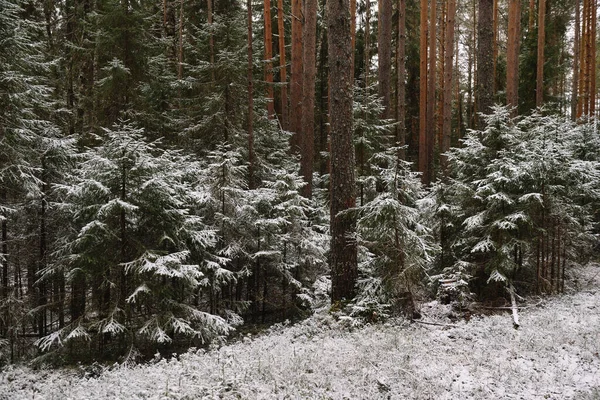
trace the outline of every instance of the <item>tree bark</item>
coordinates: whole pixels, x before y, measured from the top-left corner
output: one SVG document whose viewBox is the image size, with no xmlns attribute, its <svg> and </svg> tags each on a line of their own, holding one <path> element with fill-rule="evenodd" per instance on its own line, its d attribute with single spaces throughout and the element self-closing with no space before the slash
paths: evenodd
<svg viewBox="0 0 600 400">
<path fill-rule="evenodd" d="M 396 141 L 398 146 L 403 147 L 406 143 L 406 129 L 405 125 L 406 111 L 406 66 L 405 62 L 406 54 L 406 0 L 398 0 L 398 26 L 397 49 L 397 90 L 396 113 L 396 119 L 398 124 L 396 130 Z M 404 160 L 406 157 L 406 152 L 404 148 L 399 149 L 399 157 Z"/>
<path fill-rule="evenodd" d="M 430 7 L 429 36 L 429 66 L 427 82 L 427 119 L 426 123 L 427 129 L 427 160 L 428 166 L 427 168 L 428 174 L 424 183 L 428 184 L 433 180 L 434 162 L 433 153 L 435 141 L 435 115 L 436 93 L 436 49 L 437 39 L 436 35 L 437 9 L 436 4 L 438 0 L 430 0 Z"/>
<path fill-rule="evenodd" d="M 456 0 L 448 0 L 448 4 L 446 19 L 445 45 L 444 74 L 443 109 L 443 118 L 442 139 L 440 144 L 441 162 L 442 171 L 446 174 L 447 166 L 447 157 L 443 154 L 448 151 L 450 147 L 450 142 L 452 123 L 452 94 L 453 60 L 454 38 L 454 34 L 456 7 Z"/>
<path fill-rule="evenodd" d="M 179 44 L 178 51 L 178 79 L 181 80 L 183 76 L 183 61 L 184 57 L 183 44 L 183 37 L 184 15 L 184 1 L 180 0 L 180 10 L 179 21 L 178 40 Z"/>
<path fill-rule="evenodd" d="M 1 224 L 1 249 L 2 253 L 1 257 L 2 265 L 2 279 L 1 296 L 0 298 L 5 299 L 8 297 L 9 288 L 8 279 L 8 263 L 8 224 L 6 215 L 2 215 Z M 2 205 L 6 205 L 7 198 L 6 193 L 6 189 L 2 188 L 0 191 L 0 201 Z"/>
<path fill-rule="evenodd" d="M 312 198 L 312 178 L 314 166 L 314 117 L 315 95 L 316 61 L 316 42 L 317 10 L 318 4 L 317 0 L 305 0 L 304 7 L 303 48 L 303 86 L 302 109 L 302 144 L 300 172 L 303 177 L 306 184 L 302 189 L 302 194 L 308 198 Z"/>
<path fill-rule="evenodd" d="M 422 173 L 421 178 L 423 183 L 428 183 L 429 171 L 427 139 L 427 34 L 428 30 L 427 19 L 427 0 L 421 0 L 420 5 L 420 55 L 419 110 L 419 166 L 418 170 Z"/>
<path fill-rule="evenodd" d="M 492 28 L 493 20 L 493 0 L 479 0 L 479 10 L 478 23 L 477 58 L 476 97 L 477 111 L 482 114 L 490 114 L 493 106 L 493 36 Z M 476 117 L 477 128 L 482 129 L 484 124 L 480 117 Z"/>
<path fill-rule="evenodd" d="M 328 50 L 330 73 L 330 89 L 329 93 L 330 103 L 331 147 L 331 230 L 332 302 L 352 299 L 355 294 L 355 286 L 357 278 L 357 247 L 354 237 L 356 226 L 355 218 L 351 212 L 344 212 L 355 206 L 354 152 L 352 138 L 352 110 L 353 96 L 351 58 L 351 26 L 349 4 L 349 0 L 327 0 Z"/>
<path fill-rule="evenodd" d="M 303 21 L 301 0 L 292 0 L 292 40 L 290 94 L 290 129 L 293 133 L 291 144 L 293 153 L 300 153 L 301 149 L 302 119 L 302 107 L 301 103 L 302 99 L 303 83 L 303 72 L 302 59 L 303 55 L 302 30 Z"/>
<path fill-rule="evenodd" d="M 494 80 L 493 95 L 495 96 L 498 90 L 497 85 L 497 72 L 498 50 L 498 21 L 499 15 L 498 4 L 498 0 L 494 0 L 493 5 L 493 74 Z"/>
<path fill-rule="evenodd" d="M 573 72 L 571 106 L 571 120 L 576 122 L 577 116 L 577 105 L 578 91 L 579 69 L 579 60 L 580 38 L 580 0 L 575 0 L 575 10 L 574 33 L 573 56 Z"/>
<path fill-rule="evenodd" d="M 287 70 L 286 61 L 285 38 L 285 34 L 283 10 L 283 0 L 278 0 L 277 13 L 278 11 L 278 36 L 280 68 L 279 72 L 280 76 L 281 92 L 280 90 L 281 102 L 281 124 L 284 129 L 288 129 L 288 123 L 289 119 L 288 110 L 287 87 Z"/>
<path fill-rule="evenodd" d="M 536 107 L 540 107 L 543 105 L 544 79 L 544 61 L 545 33 L 545 22 L 546 4 L 546 0 L 539 0 L 538 15 L 538 35 L 537 52 L 536 87 Z"/>
<path fill-rule="evenodd" d="M 507 104 L 511 109 L 511 116 L 515 117 L 517 115 L 518 99 L 519 65 L 520 31 L 521 10 L 520 9 L 520 0 L 509 0 L 508 29 L 507 58 L 507 85 L 506 90 Z"/>
<path fill-rule="evenodd" d="M 271 58 L 273 57 L 272 52 L 272 32 L 271 9 L 271 4 L 270 0 L 264 0 L 264 49 L 265 69 L 265 80 L 267 87 L 267 110 L 269 118 L 273 118 L 275 113 L 274 108 L 273 74 Z"/>
<path fill-rule="evenodd" d="M 253 120 L 253 57 L 252 34 L 252 0 L 247 0 L 247 23 L 248 27 L 247 38 L 247 44 L 248 48 L 247 53 L 247 73 L 248 95 L 247 123 L 248 137 L 248 155 L 249 161 L 248 172 L 248 188 L 253 190 L 255 181 L 254 172 L 255 167 L 254 162 L 254 143 Z"/>
<path fill-rule="evenodd" d="M 213 16 L 213 11 L 212 4 L 213 0 L 207 0 L 207 22 L 211 30 L 209 34 L 209 60 L 211 68 L 211 82 L 214 82 L 216 80 L 215 75 L 215 71 L 214 67 L 215 61 L 214 37 L 212 32 Z"/>
<path fill-rule="evenodd" d="M 379 10 L 378 19 L 378 58 L 379 64 L 378 73 L 379 95 L 382 100 L 382 104 L 384 109 L 381 117 L 384 119 L 389 119 L 391 115 L 391 54 L 392 32 L 392 0 L 378 0 L 378 6 Z"/>
</svg>

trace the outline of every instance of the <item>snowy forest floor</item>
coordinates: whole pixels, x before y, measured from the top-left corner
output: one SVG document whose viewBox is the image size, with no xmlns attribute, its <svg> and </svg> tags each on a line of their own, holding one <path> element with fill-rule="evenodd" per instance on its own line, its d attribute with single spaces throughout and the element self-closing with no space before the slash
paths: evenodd
<svg viewBox="0 0 600 400">
<path fill-rule="evenodd" d="M 170 360 L 161 360 L 145 365 L 106 368 L 98 377 L 85 377 L 80 370 L 34 370 L 24 367 L 10 367 L 0 373 L 0 399 L 327 399 L 600 399 L 600 264 L 573 270 L 567 295 L 547 298 L 520 312 L 521 328 L 514 329 L 509 311 L 456 323 L 447 320 L 442 306 L 435 302 L 422 304 L 423 320 L 452 326 L 413 324 L 398 322 L 352 328 L 323 311 L 296 325 L 273 327 L 266 333 L 209 351 L 193 350 Z"/>
</svg>

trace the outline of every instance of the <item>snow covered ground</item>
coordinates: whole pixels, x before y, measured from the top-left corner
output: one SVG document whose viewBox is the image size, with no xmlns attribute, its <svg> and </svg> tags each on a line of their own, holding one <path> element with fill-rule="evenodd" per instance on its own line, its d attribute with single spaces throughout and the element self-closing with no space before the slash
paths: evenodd
<svg viewBox="0 0 600 400">
<path fill-rule="evenodd" d="M 163 360 L 147 365 L 107 369 L 97 378 L 83 378 L 79 371 L 33 371 L 23 367 L 11 368 L 0 373 L 0 399 L 320 399 L 600 399 L 600 265 L 574 271 L 576 292 L 564 296 L 551 298 L 520 312 L 521 329 L 514 330 L 509 312 L 483 318 L 478 317 L 451 327 L 419 324 L 391 323 L 350 329 L 325 313 L 320 313 L 301 323 L 290 327 L 274 327 L 268 333 L 209 351 L 192 351 L 171 360 Z M 455 325 L 442 318 L 441 305 L 430 303 L 422 306 L 424 320 Z"/>
</svg>

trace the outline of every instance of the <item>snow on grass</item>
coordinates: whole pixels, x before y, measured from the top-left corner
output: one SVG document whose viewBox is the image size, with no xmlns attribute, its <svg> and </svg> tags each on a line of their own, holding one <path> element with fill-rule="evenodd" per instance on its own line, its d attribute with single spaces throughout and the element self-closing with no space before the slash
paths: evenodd
<svg viewBox="0 0 600 400">
<path fill-rule="evenodd" d="M 579 292 L 548 299 L 542 305 L 520 311 L 521 329 L 513 329 L 510 312 L 458 323 L 453 327 L 403 323 L 378 325 L 349 329 L 326 313 L 319 313 L 298 325 L 272 328 L 268 333 L 209 351 L 192 351 L 170 360 L 161 360 L 153 364 L 107 369 L 98 378 L 83 378 L 74 371 L 35 371 L 22 367 L 10 368 L 0 373 L 0 399 L 336 399 L 600 399 L 600 266 L 577 270 Z M 443 307 L 430 302 L 422 307 L 425 320 L 448 323 L 438 311 Z"/>
</svg>

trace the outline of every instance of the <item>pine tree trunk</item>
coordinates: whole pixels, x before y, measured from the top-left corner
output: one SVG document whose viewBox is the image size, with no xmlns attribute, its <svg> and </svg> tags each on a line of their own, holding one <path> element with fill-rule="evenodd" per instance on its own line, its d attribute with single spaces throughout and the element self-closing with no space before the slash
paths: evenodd
<svg viewBox="0 0 600 400">
<path fill-rule="evenodd" d="M 443 111 L 443 120 L 442 139 L 440 144 L 441 162 L 442 169 L 446 174 L 447 166 L 447 157 L 442 154 L 450 149 L 450 143 L 452 123 L 452 94 L 453 60 L 454 38 L 454 34 L 456 7 L 456 0 L 448 0 L 448 4 L 446 20 L 445 45 L 446 50 L 444 62 L 445 66 L 444 71 Z"/>
<path fill-rule="evenodd" d="M 327 55 L 328 51 L 327 46 L 327 29 L 322 29 L 319 41 L 319 55 L 318 59 L 319 65 L 318 69 L 319 79 L 319 91 L 320 95 L 319 100 L 319 111 L 318 115 L 319 119 L 319 153 L 319 173 L 322 175 L 329 173 L 329 157 L 320 155 L 324 153 L 329 153 L 329 136 L 328 113 L 328 64 Z"/>
<path fill-rule="evenodd" d="M 507 58 L 507 78 L 506 89 L 507 105 L 512 108 L 511 112 L 511 116 L 515 117 L 517 115 L 518 99 L 519 66 L 520 32 L 521 13 L 520 8 L 520 0 L 509 0 L 508 29 Z"/>
<path fill-rule="evenodd" d="M 288 113 L 287 84 L 287 70 L 286 61 L 285 38 L 285 34 L 283 10 L 283 0 L 278 0 L 277 13 L 278 11 L 278 36 L 280 68 L 279 71 L 281 88 L 280 92 L 281 110 L 281 124 L 284 129 L 288 129 L 289 114 Z"/>
<path fill-rule="evenodd" d="M 273 77 L 272 64 L 271 60 L 273 56 L 272 53 L 272 32 L 271 9 L 271 4 L 270 0 L 264 0 L 264 42 L 265 50 L 264 48 L 265 70 L 265 80 L 267 87 L 267 110 L 269 118 L 273 118 L 275 113 L 274 108 Z"/>
<path fill-rule="evenodd" d="M 209 60 L 211 68 L 211 82 L 215 82 L 216 79 L 215 74 L 215 58 L 214 37 L 212 32 L 213 16 L 213 9 L 212 4 L 213 0 L 207 0 L 207 22 L 211 30 L 209 34 Z"/>
<path fill-rule="evenodd" d="M 598 20 L 598 7 L 596 1 L 598 0 L 592 0 L 591 9 L 591 18 L 592 20 L 590 25 L 591 27 L 590 37 L 591 49 L 589 57 L 590 63 L 589 69 L 590 79 L 590 91 L 589 89 L 590 97 L 590 107 L 589 105 L 590 111 L 589 115 L 591 116 L 595 115 L 596 111 L 596 56 L 597 28 L 596 28 Z"/>
<path fill-rule="evenodd" d="M 578 84 L 577 113 L 577 118 L 581 117 L 584 113 L 585 94 L 586 90 L 584 84 L 587 71 L 586 64 L 587 59 L 586 54 L 586 50 L 587 32 L 586 28 L 587 24 L 587 12 L 589 0 L 583 0 L 583 4 L 581 20 L 581 33 L 579 45 L 579 72 L 577 86 Z"/>
<path fill-rule="evenodd" d="M 382 104 L 384 109 L 381 117 L 389 120 L 391 112 L 391 54 L 392 32 L 392 0 L 378 0 L 379 13 L 378 16 L 378 60 L 379 64 L 378 73 L 379 95 L 382 100 Z"/>
<path fill-rule="evenodd" d="M 580 38 L 580 0 L 575 0 L 575 12 L 574 31 L 573 54 L 573 71 L 572 86 L 571 109 L 571 120 L 576 122 L 577 116 L 578 91 L 579 71 L 579 60 Z"/>
<path fill-rule="evenodd" d="M 477 112 L 484 114 L 491 114 L 493 103 L 493 36 L 492 28 L 493 24 L 493 0 L 479 0 L 478 32 L 477 49 L 477 63 L 476 94 Z M 476 117 L 478 129 L 482 129 L 485 125 L 481 119 Z"/>
<path fill-rule="evenodd" d="M 351 27 L 351 37 L 352 59 L 352 76 L 354 76 L 354 70 L 355 58 L 354 60 L 356 45 L 356 28 L 357 6 L 357 0 L 349 0 L 350 2 Z"/>
<path fill-rule="evenodd" d="M 498 50 L 498 21 L 499 15 L 498 4 L 498 0 L 494 0 L 493 3 L 493 64 L 493 80 L 494 84 L 493 89 L 493 95 L 495 96 L 498 90 L 497 85 L 497 72 Z"/>
<path fill-rule="evenodd" d="M 248 96 L 247 121 L 248 143 L 248 188 L 253 190 L 255 181 L 254 174 L 255 165 L 254 164 L 254 143 L 253 120 L 253 62 L 252 29 L 252 0 L 247 0 L 247 23 L 248 25 L 247 30 L 247 74 Z"/>
<path fill-rule="evenodd" d="M 406 144 L 406 128 L 405 124 L 406 114 L 406 65 L 405 61 L 406 55 L 406 0 L 398 0 L 398 26 L 397 49 L 397 89 L 396 112 L 396 119 L 398 124 L 396 130 L 396 139 L 397 145 L 401 147 Z M 402 160 L 406 159 L 406 151 L 403 147 L 399 152 L 399 156 Z"/>
<path fill-rule="evenodd" d="M 42 156 L 41 167 L 41 188 L 40 215 L 39 248 L 38 272 L 37 276 L 41 277 L 43 272 L 47 267 L 47 192 L 48 188 L 47 179 L 47 171 L 44 158 Z M 38 282 L 39 294 L 40 320 L 40 338 L 45 334 L 45 324 L 44 319 L 47 312 L 45 306 L 47 302 L 46 283 L 46 279 L 39 279 Z"/>
<path fill-rule="evenodd" d="M 427 175 L 425 183 L 429 184 L 433 180 L 434 162 L 433 156 L 435 141 L 435 115 L 436 93 L 436 49 L 437 39 L 436 35 L 437 9 L 436 4 L 438 0 L 431 0 L 430 5 L 429 38 L 429 65 L 427 81 L 427 139 Z"/>
<path fill-rule="evenodd" d="M 179 44 L 178 53 L 178 79 L 182 81 L 183 75 L 183 63 L 184 59 L 183 40 L 184 15 L 184 4 L 183 0 L 180 0 L 180 10 L 179 21 L 178 40 Z"/>
<path fill-rule="evenodd" d="M 1 215 L 0 225 L 1 227 L 1 251 L 0 260 L 2 264 L 2 277 L 0 291 L 0 302 L 5 303 L 8 297 L 9 291 L 9 287 L 8 274 L 9 270 L 8 253 L 8 228 L 7 215 Z M 5 334 L 9 327 L 9 319 L 8 310 L 5 310 L 3 318 L 0 318 L 0 334 Z M 6 189 L 0 187 L 0 204 L 6 205 L 7 200 Z M 3 130 L 0 126 L 0 131 L 4 131 Z"/>
<path fill-rule="evenodd" d="M 330 83 L 329 97 L 330 101 L 331 153 L 331 230 L 332 302 L 352 299 L 355 294 L 355 286 L 357 278 L 357 249 L 355 240 L 351 236 L 355 233 L 356 225 L 355 218 L 352 213 L 343 212 L 355 206 L 354 151 L 352 139 L 352 113 L 353 91 L 351 60 L 351 26 L 349 4 L 349 0 L 327 0 L 328 49 L 330 73 L 329 79 Z"/>
<path fill-rule="evenodd" d="M 528 28 L 529 34 L 531 34 L 533 30 L 534 26 L 535 16 L 535 9 L 536 1 L 534 0 L 530 0 L 529 3 L 529 9 Z"/>
<path fill-rule="evenodd" d="M 300 153 L 302 140 L 301 138 L 302 132 L 302 111 L 303 71 L 302 60 L 303 54 L 302 31 L 303 20 L 302 11 L 302 0 L 292 0 L 292 40 L 290 94 L 291 98 L 290 105 L 290 129 L 293 133 L 291 144 L 293 153 Z"/>
<path fill-rule="evenodd" d="M 544 61 L 545 33 L 545 22 L 546 4 L 546 0 L 539 0 L 538 19 L 538 32 L 537 55 L 536 91 L 536 107 L 540 107 L 543 105 L 544 85 Z"/>
<path fill-rule="evenodd" d="M 421 0 L 420 7 L 420 72 L 419 95 L 419 166 L 418 170 L 422 173 L 421 178 L 423 183 L 427 184 L 429 176 L 428 149 L 427 132 L 427 43 L 427 34 L 428 30 L 427 17 L 427 0 Z"/>
<path fill-rule="evenodd" d="M 303 46 L 303 80 L 302 119 L 302 144 L 300 172 L 303 177 L 306 184 L 302 189 L 303 197 L 312 198 L 312 180 L 314 161 L 314 117 L 315 95 L 316 61 L 316 43 L 317 9 L 318 5 L 317 0 L 305 0 L 304 9 Z"/>
</svg>

